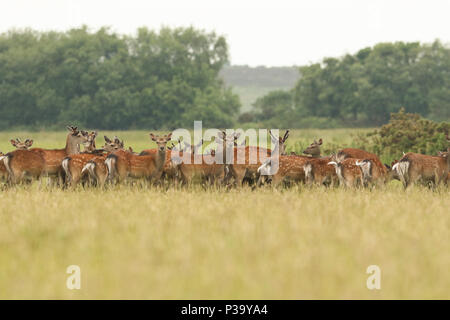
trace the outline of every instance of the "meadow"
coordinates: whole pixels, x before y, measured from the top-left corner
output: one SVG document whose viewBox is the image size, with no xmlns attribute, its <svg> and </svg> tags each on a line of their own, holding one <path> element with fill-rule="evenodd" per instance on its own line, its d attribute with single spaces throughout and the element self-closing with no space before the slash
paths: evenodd
<svg viewBox="0 0 450 320">
<path fill-rule="evenodd" d="M 200 186 L 163 189 L 158 187 L 114 186 L 106 190 L 77 188 L 74 192 L 34 185 L 0 190 L 0 299 L 107 299 L 392 299 L 450 299 L 450 239 L 449 190 L 442 187 L 435 191 L 416 186 L 405 193 L 399 182 L 393 181 L 383 189 L 367 190 L 351 190 L 298 186 L 287 189 L 263 188 L 255 191 L 247 187 L 236 189 L 205 189 Z M 324 138 L 325 148 L 351 146 L 353 130 L 294 130 L 288 140 L 288 150 L 297 150 L 318 138 Z M 0 137 L 0 151 L 13 150 L 7 141 L 11 138 L 33 138 L 36 147 L 63 147 L 65 132 L 1 132 Z M 146 131 L 100 132 L 97 145 L 101 145 L 101 137 L 117 135 L 137 151 L 153 146 Z M 66 288 L 67 268 L 70 264 L 81 267 L 81 290 L 70 290 Z M 378 265 L 381 271 L 381 290 L 369 290 L 366 286 L 368 265 Z"/>
</svg>

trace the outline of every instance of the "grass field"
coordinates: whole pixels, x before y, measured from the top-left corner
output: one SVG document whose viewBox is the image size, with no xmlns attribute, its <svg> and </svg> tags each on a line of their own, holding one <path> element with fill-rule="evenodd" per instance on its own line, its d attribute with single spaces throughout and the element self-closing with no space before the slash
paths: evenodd
<svg viewBox="0 0 450 320">
<path fill-rule="evenodd" d="M 199 187 L 163 190 L 155 187 L 149 188 L 118 186 L 105 191 L 94 189 L 68 191 L 40 189 L 36 183 L 29 188 L 18 187 L 0 192 L 0 298 L 75 299 L 108 298 L 182 299 L 335 299 L 354 298 L 367 299 L 450 298 L 450 239 L 449 190 L 442 188 L 435 192 L 419 187 L 404 192 L 399 183 L 393 182 L 381 190 L 351 190 L 298 187 L 274 190 L 269 187 L 253 191 L 247 188 L 237 190 L 203 189 Z M 300 130 L 292 133 L 288 146 L 292 147 L 318 137 L 343 146 L 351 145 L 350 130 Z M 10 133 L 0 133 L 0 151 L 11 150 L 6 139 L 17 137 L 33 137 L 36 146 L 62 147 L 65 133 Z M 150 147 L 148 132 L 117 132 L 127 145 L 139 150 Z M 66 267 L 77 264 L 81 269 L 81 290 L 69 290 L 66 286 Z M 381 290 L 368 290 L 366 269 L 371 264 L 381 268 Z"/>
</svg>

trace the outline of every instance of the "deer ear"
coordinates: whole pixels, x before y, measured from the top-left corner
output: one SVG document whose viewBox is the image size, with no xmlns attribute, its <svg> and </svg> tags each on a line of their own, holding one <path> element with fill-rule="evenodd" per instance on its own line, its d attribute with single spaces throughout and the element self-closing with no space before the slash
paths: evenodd
<svg viewBox="0 0 450 320">
<path fill-rule="evenodd" d="M 110 143 L 112 142 L 105 134 L 104 138 L 105 142 Z"/>
<path fill-rule="evenodd" d="M 319 143 L 317 144 L 322 145 L 323 141 L 321 137 L 319 140 Z"/>
<path fill-rule="evenodd" d="M 156 138 L 154 134 L 152 133 L 149 134 L 151 138 L 151 140 L 156 141 Z"/>
<path fill-rule="evenodd" d="M 11 139 L 10 141 L 13 146 L 15 147 L 17 144 L 17 142 L 15 140 Z"/>
<path fill-rule="evenodd" d="M 289 130 L 286 130 L 285 134 L 283 138 L 283 142 L 285 142 L 289 136 Z"/>
<path fill-rule="evenodd" d="M 170 133 L 166 136 L 166 141 L 170 141 L 171 140 L 172 132 Z"/>
<path fill-rule="evenodd" d="M 31 139 L 32 140 L 28 139 L 25 141 L 25 143 L 28 147 L 32 146 L 32 145 L 34 141 Z"/>
</svg>

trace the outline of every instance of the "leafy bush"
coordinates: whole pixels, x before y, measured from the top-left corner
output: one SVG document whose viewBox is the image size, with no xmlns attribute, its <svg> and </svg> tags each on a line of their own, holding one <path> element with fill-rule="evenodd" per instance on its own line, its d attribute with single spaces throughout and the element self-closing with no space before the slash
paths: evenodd
<svg viewBox="0 0 450 320">
<path fill-rule="evenodd" d="M 384 125 L 379 129 L 368 133 L 355 136 L 355 144 L 361 148 L 378 154 L 385 162 L 400 158 L 404 152 L 412 152 L 424 154 L 434 155 L 439 151 L 446 150 L 447 146 L 445 135 L 450 132 L 450 123 L 446 122 L 437 123 L 423 118 L 419 114 L 405 113 L 404 107 L 397 113 L 392 113 L 388 124 Z"/>
</svg>

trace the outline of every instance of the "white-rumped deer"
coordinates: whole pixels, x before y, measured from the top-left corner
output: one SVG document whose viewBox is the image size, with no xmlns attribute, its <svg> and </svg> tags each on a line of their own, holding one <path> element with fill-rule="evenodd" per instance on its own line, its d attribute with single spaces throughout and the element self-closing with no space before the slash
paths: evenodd
<svg viewBox="0 0 450 320">
<path fill-rule="evenodd" d="M 305 180 L 308 185 L 314 184 L 321 185 L 332 186 L 336 186 L 339 182 L 336 172 L 335 167 L 331 164 L 329 164 L 329 158 L 323 158 L 325 159 L 317 158 L 313 158 L 308 160 L 303 167 L 305 174 Z"/>
<path fill-rule="evenodd" d="M 260 176 L 260 172 L 259 168 L 262 166 L 267 167 L 271 162 L 266 162 L 274 155 L 277 157 L 286 155 L 286 141 L 289 136 L 289 130 L 286 130 L 283 137 L 276 137 L 270 130 L 269 132 L 271 139 L 272 146 L 274 146 L 274 150 L 254 146 L 238 147 L 234 147 L 234 163 L 228 166 L 231 175 L 234 179 L 237 185 L 242 185 L 243 181 L 256 182 L 259 186 L 263 180 Z M 245 159 L 240 159 L 242 153 L 244 158 Z M 284 164 L 286 159 L 285 157 L 282 163 Z"/>
<path fill-rule="evenodd" d="M 0 161 L 2 162 L 8 173 L 7 179 L 11 185 L 26 182 L 30 182 L 34 179 L 39 179 L 43 173 L 44 168 L 45 164 L 44 159 L 38 154 L 28 150 L 20 149 L 7 153 L 6 155 L 0 156 Z"/>
<path fill-rule="evenodd" d="M 95 183 L 99 187 L 103 188 L 107 180 L 108 176 L 108 171 L 107 167 L 105 163 L 106 157 L 112 152 L 124 149 L 124 143 L 120 139 L 116 137 L 112 140 L 105 136 L 104 135 L 105 143 L 102 149 L 105 153 L 98 155 L 89 160 L 84 166 L 81 173 L 82 176 L 88 174 L 91 181 Z"/>
<path fill-rule="evenodd" d="M 96 149 L 95 143 L 95 139 L 97 135 L 96 130 L 90 133 L 82 131 L 82 133 L 87 139 L 83 144 L 84 148 L 84 152 L 77 154 L 69 156 L 63 159 L 62 166 L 65 172 L 66 178 L 66 185 L 71 186 L 73 189 L 85 176 L 87 179 L 87 175 L 83 174 L 82 170 L 86 163 L 96 157 L 100 156 L 104 153 L 104 149 Z"/>
<path fill-rule="evenodd" d="M 359 161 L 362 161 L 362 159 L 349 158 L 345 158 L 345 156 L 341 154 L 332 157 L 333 161 L 328 162 L 335 167 L 335 170 L 341 186 L 344 186 L 349 188 L 361 186 L 363 185 L 363 177 L 361 168 L 355 164 Z"/>
<path fill-rule="evenodd" d="M 394 167 L 397 172 L 404 187 L 406 189 L 410 186 L 418 182 L 421 182 L 425 184 L 431 183 L 434 188 L 442 182 L 446 182 L 450 166 L 449 149 L 445 152 L 441 152 L 436 156 L 432 156 L 414 153 L 406 153 Z"/>
</svg>

